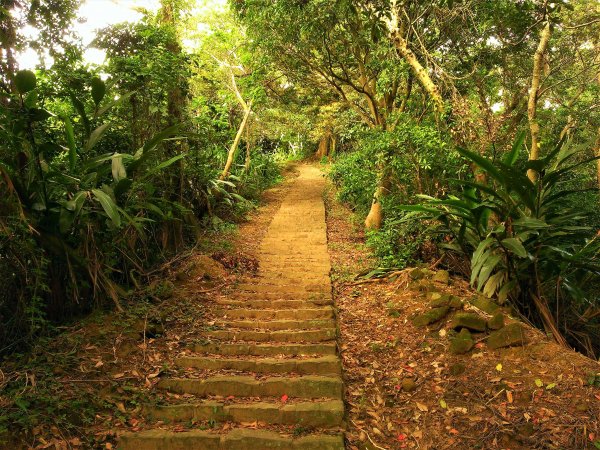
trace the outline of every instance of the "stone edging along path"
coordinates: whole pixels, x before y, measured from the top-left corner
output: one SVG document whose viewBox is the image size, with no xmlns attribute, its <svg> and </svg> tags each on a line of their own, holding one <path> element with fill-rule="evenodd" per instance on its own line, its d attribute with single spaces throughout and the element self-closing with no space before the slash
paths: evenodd
<svg viewBox="0 0 600 450">
<path fill-rule="evenodd" d="M 186 378 L 164 378 L 157 388 L 180 394 L 194 394 L 194 402 L 155 408 L 147 413 L 154 419 L 172 421 L 209 420 L 262 423 L 266 426 L 262 429 L 235 428 L 225 433 L 197 430 L 178 433 L 157 429 L 121 435 L 118 448 L 125 450 L 174 450 L 197 449 L 209 450 L 280 449 L 311 450 L 344 450 L 344 409 L 341 364 L 336 345 L 337 329 L 329 275 L 331 268 L 328 251 L 323 193 L 325 182 L 318 168 L 311 166 L 299 166 L 300 173 L 274 217 L 260 246 L 258 276 L 238 285 L 236 293 L 229 298 L 220 300 L 220 329 L 204 333 L 209 343 L 196 346 L 194 356 L 179 358 L 176 362 L 179 367 L 216 370 L 223 369 L 241 371 L 243 375 L 227 376 L 214 376 L 202 379 Z M 316 431 L 297 437 L 264 428 L 293 424 L 303 429 Z M 252 400 L 225 404 L 221 402 L 205 400 L 210 395 Z"/>
</svg>

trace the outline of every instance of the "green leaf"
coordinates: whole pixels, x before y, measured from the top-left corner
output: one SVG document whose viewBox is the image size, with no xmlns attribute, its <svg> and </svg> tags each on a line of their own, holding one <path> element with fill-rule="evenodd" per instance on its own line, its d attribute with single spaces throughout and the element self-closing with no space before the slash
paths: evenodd
<svg viewBox="0 0 600 450">
<path fill-rule="evenodd" d="M 87 142 L 86 141 L 85 150 L 87 151 L 91 150 L 101 138 L 111 124 L 107 123 L 102 125 L 97 128 L 91 133 L 89 138 Z"/>
<path fill-rule="evenodd" d="M 101 190 L 97 189 L 91 189 L 94 196 L 99 202 L 105 212 L 111 220 L 115 226 L 115 227 L 119 227 L 121 223 L 121 218 L 116 205 L 110 196 Z"/>
<path fill-rule="evenodd" d="M 526 132 L 522 130 L 517 136 L 510 152 L 506 154 L 503 160 L 504 164 L 512 167 L 517 160 L 523 146 L 526 136 Z"/>
<path fill-rule="evenodd" d="M 483 262 L 481 269 L 478 279 L 478 288 L 482 288 L 487 281 L 490 275 L 496 267 L 502 260 L 502 257 L 499 255 L 492 255 Z"/>
<path fill-rule="evenodd" d="M 85 110 L 85 105 L 76 97 L 72 94 L 69 95 L 74 106 L 81 118 L 84 126 L 85 132 L 86 137 L 89 137 L 91 132 L 91 126 L 90 121 Z"/>
<path fill-rule="evenodd" d="M 105 96 L 106 92 L 106 85 L 100 78 L 96 77 L 91 80 L 91 88 L 92 88 L 91 92 L 93 100 L 97 108 Z"/>
<path fill-rule="evenodd" d="M 535 379 L 535 381 L 534 381 L 536 386 L 539 387 L 543 387 L 544 385 L 541 379 Z"/>
<path fill-rule="evenodd" d="M 36 86 L 37 82 L 36 76 L 33 71 L 26 70 L 22 70 L 17 72 L 14 79 L 15 85 L 19 94 L 24 94 L 33 90 Z"/>
<path fill-rule="evenodd" d="M 516 238 L 506 238 L 501 241 L 502 246 L 506 247 L 508 249 L 513 253 L 522 258 L 526 257 L 528 253 L 522 243 Z"/>
</svg>

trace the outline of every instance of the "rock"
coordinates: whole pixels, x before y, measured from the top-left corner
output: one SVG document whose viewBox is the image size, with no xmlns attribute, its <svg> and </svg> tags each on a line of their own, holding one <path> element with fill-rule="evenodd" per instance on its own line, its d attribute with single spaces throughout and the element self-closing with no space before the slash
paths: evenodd
<svg viewBox="0 0 600 450">
<path fill-rule="evenodd" d="M 473 313 L 468 313 L 457 313 L 453 318 L 451 322 L 450 327 L 454 329 L 466 328 L 472 331 L 477 331 L 481 332 L 486 330 L 486 320 L 477 314 Z"/>
<path fill-rule="evenodd" d="M 450 366 L 449 371 L 451 375 L 456 376 L 460 375 L 465 372 L 466 368 L 463 364 L 459 363 L 457 363 Z"/>
<path fill-rule="evenodd" d="M 439 292 L 430 292 L 429 294 L 429 298 L 431 301 L 435 301 L 443 297 L 444 294 L 443 294 Z"/>
<path fill-rule="evenodd" d="M 463 328 L 458 335 L 457 335 L 451 340 L 449 349 L 451 353 L 456 354 L 464 354 L 470 351 L 474 346 L 474 341 L 468 329 Z"/>
<path fill-rule="evenodd" d="M 503 314 L 501 311 L 497 311 L 487 322 L 487 327 L 492 330 L 498 330 L 504 327 L 505 323 L 505 319 Z"/>
<path fill-rule="evenodd" d="M 411 378 L 406 378 L 402 380 L 401 386 L 403 391 L 407 392 L 411 392 L 415 390 L 416 389 L 416 385 L 415 381 Z"/>
<path fill-rule="evenodd" d="M 454 309 L 462 309 L 464 305 L 463 301 L 459 298 L 455 296 L 451 296 L 449 304 L 450 307 Z"/>
<path fill-rule="evenodd" d="M 443 284 L 447 285 L 450 283 L 450 279 L 449 272 L 445 270 L 440 270 L 435 273 L 435 274 L 432 279 L 434 282 Z"/>
<path fill-rule="evenodd" d="M 432 307 L 437 307 L 448 306 L 450 302 L 451 295 L 447 294 L 443 294 L 435 293 L 439 295 L 437 296 L 431 300 L 430 305 Z"/>
<path fill-rule="evenodd" d="M 196 280 L 219 280 L 225 278 L 227 274 L 225 267 L 220 263 L 205 255 L 200 255 L 195 258 L 192 266 L 190 270 L 190 277 Z"/>
<path fill-rule="evenodd" d="M 418 326 L 425 326 L 431 324 L 440 320 L 447 315 L 449 311 L 449 307 L 445 306 L 431 309 L 425 313 L 420 314 L 414 317 L 412 320 L 413 325 Z"/>
<path fill-rule="evenodd" d="M 423 279 L 425 277 L 425 273 L 420 269 L 418 268 L 414 268 L 409 272 L 409 276 L 411 279 L 416 281 L 419 280 Z"/>
<path fill-rule="evenodd" d="M 487 343 L 488 347 L 492 349 L 496 349 L 504 347 L 519 345 L 523 345 L 526 343 L 525 332 L 523 327 L 520 323 L 516 322 L 507 325 L 500 329 L 491 333 L 488 338 Z"/>
<path fill-rule="evenodd" d="M 470 301 L 472 305 L 489 314 L 493 314 L 499 307 L 495 302 L 488 298 L 482 295 L 480 295 Z"/>
</svg>

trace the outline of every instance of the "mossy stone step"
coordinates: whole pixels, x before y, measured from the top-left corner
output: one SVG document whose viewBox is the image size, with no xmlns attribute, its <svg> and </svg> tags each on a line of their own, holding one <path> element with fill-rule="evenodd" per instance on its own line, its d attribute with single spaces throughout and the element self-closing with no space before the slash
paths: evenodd
<svg viewBox="0 0 600 450">
<path fill-rule="evenodd" d="M 219 325 L 230 328 L 239 329 L 253 329 L 276 330 L 306 330 L 328 328 L 335 328 L 335 321 L 331 319 L 316 319 L 314 320 L 281 320 L 261 321 L 251 320 L 223 321 L 219 322 Z"/>
<path fill-rule="evenodd" d="M 342 381 L 340 377 L 332 377 L 308 375 L 293 378 L 279 377 L 274 377 L 258 380 L 251 376 L 217 376 L 204 379 L 166 378 L 159 381 L 157 388 L 180 394 L 193 394 L 201 397 L 211 395 L 216 395 L 240 397 L 280 397 L 285 394 L 292 397 L 316 399 L 325 398 L 342 399 Z"/>
<path fill-rule="evenodd" d="M 324 319 L 330 319 L 334 317 L 334 311 L 332 307 L 323 307 L 319 308 L 286 309 L 280 310 L 254 309 L 241 309 L 221 310 L 220 313 L 228 318 L 245 319 L 293 319 L 297 320 Z"/>
<path fill-rule="evenodd" d="M 229 330 L 219 330 L 206 332 L 205 336 L 209 338 L 221 340 L 234 341 L 271 342 L 276 342 L 315 343 L 335 340 L 337 336 L 337 330 L 333 328 L 315 330 L 299 330 L 291 332 L 289 330 L 269 331 L 245 330 L 239 330 L 235 331 Z"/>
<path fill-rule="evenodd" d="M 291 356 L 314 355 L 332 355 L 336 354 L 336 343 L 322 344 L 239 344 L 217 343 L 207 343 L 205 344 L 194 344 L 192 348 L 194 352 L 204 354 L 218 354 L 228 356 L 271 356 L 282 355 Z"/>
<path fill-rule="evenodd" d="M 287 300 L 251 299 L 247 300 L 217 299 L 216 304 L 238 307 L 257 309 L 261 308 L 278 310 L 283 309 L 300 309 L 313 308 L 316 306 L 332 305 L 332 299 L 325 299 L 303 300 L 301 299 Z"/>
<path fill-rule="evenodd" d="M 266 450 L 270 449 L 285 450 L 344 450 L 344 439 L 342 434 L 330 435 L 310 435 L 296 438 L 269 431 L 245 429 L 235 429 L 225 434 L 219 434 L 211 431 L 195 430 L 184 432 L 172 432 L 161 430 L 152 430 L 135 433 L 126 433 L 120 436 L 117 450 Z"/>
<path fill-rule="evenodd" d="M 186 368 L 190 367 L 193 368 L 213 370 L 237 370 L 246 372 L 261 373 L 271 373 L 276 374 L 293 373 L 306 375 L 313 374 L 341 374 L 341 364 L 338 356 L 324 356 L 324 357 L 304 359 L 285 359 L 267 358 L 259 359 L 255 358 L 251 359 L 222 358 L 200 357 L 185 357 L 177 358 L 175 362 L 178 366 Z"/>
<path fill-rule="evenodd" d="M 196 404 L 181 404 L 149 408 L 145 408 L 146 416 L 154 420 L 161 420 L 167 422 L 205 421 L 209 420 L 239 422 L 252 422 L 257 421 L 277 425 L 299 425 L 305 427 L 311 427 L 330 428 L 343 426 L 344 412 L 344 405 L 342 400 L 330 400 L 317 402 L 303 402 L 283 404 L 270 403 L 266 402 L 228 404 L 212 401 L 207 401 Z"/>
</svg>

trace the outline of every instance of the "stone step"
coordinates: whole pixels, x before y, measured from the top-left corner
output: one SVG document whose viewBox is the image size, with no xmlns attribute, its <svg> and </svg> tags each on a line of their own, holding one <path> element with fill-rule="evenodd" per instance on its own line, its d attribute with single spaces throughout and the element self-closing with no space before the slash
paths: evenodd
<svg viewBox="0 0 600 450">
<path fill-rule="evenodd" d="M 311 320 L 276 320 L 264 321 L 250 320 L 220 321 L 218 325 L 229 328 L 236 329 L 249 329 L 272 330 L 306 330 L 326 328 L 335 328 L 336 325 L 334 320 L 330 319 L 315 319 Z"/>
<path fill-rule="evenodd" d="M 285 394 L 291 397 L 314 399 L 323 398 L 342 399 L 342 381 L 340 377 L 331 377 L 311 375 L 295 377 L 272 377 L 258 380 L 251 376 L 217 376 L 204 379 L 172 378 L 161 379 L 157 385 L 157 388 L 180 394 L 190 394 L 202 397 L 213 395 L 241 397 L 280 397 Z"/>
<path fill-rule="evenodd" d="M 232 309 L 219 311 L 219 313 L 228 318 L 243 319 L 294 319 L 298 320 L 302 319 L 306 320 L 315 319 L 329 319 L 334 318 L 334 311 L 332 307 L 324 307 L 320 308 L 286 309 L 280 310 L 258 309 Z"/>
<path fill-rule="evenodd" d="M 235 341 L 270 342 L 293 342 L 302 343 L 300 342 L 314 343 L 335 340 L 337 336 L 337 331 L 333 328 L 328 329 L 312 330 L 302 330 L 291 332 L 287 330 L 279 331 L 236 330 L 238 331 L 226 330 L 218 330 L 204 333 L 206 337 L 220 340 Z"/>
<path fill-rule="evenodd" d="M 331 303 L 332 301 L 331 291 L 326 293 L 322 292 L 263 292 L 259 293 L 245 292 L 239 292 L 239 291 L 234 294 L 234 298 L 241 300 L 252 300 L 256 299 L 265 300 L 302 300 L 316 302 L 321 302 L 325 300 Z"/>
<path fill-rule="evenodd" d="M 121 450 L 259 450 L 275 449 L 282 450 L 344 450 L 344 439 L 342 434 L 328 435 L 321 434 L 304 436 L 295 438 L 270 431 L 245 429 L 234 429 L 223 435 L 212 431 L 196 430 L 184 432 L 173 432 L 161 430 L 151 430 L 134 433 L 125 433 L 120 436 L 117 448 Z"/>
<path fill-rule="evenodd" d="M 217 299 L 215 303 L 222 305 L 227 305 L 237 307 L 242 307 L 254 309 L 270 309 L 277 310 L 289 308 L 300 309 L 313 308 L 316 306 L 321 306 L 330 305 L 333 303 L 331 299 L 297 300 L 276 300 L 260 299 L 254 300 L 255 296 L 252 296 L 251 299 L 245 300 L 223 299 Z"/>
<path fill-rule="evenodd" d="M 330 401 L 302 402 L 284 404 L 263 402 L 226 404 L 214 401 L 209 401 L 193 404 L 183 404 L 145 408 L 145 415 L 153 420 L 160 420 L 168 422 L 205 421 L 212 420 L 223 422 L 261 422 L 276 425 L 296 425 L 304 427 L 316 427 L 325 428 L 342 427 L 344 418 L 344 405 L 342 400 L 328 400 Z"/>
<path fill-rule="evenodd" d="M 304 285 L 292 284 L 284 285 L 286 284 L 268 284 L 264 283 L 260 284 L 246 283 L 241 283 L 236 286 L 239 291 L 243 291 L 255 293 L 268 293 L 277 294 L 282 293 L 287 294 L 294 293 L 298 294 L 313 293 L 317 294 L 321 293 L 325 294 L 330 293 L 332 287 L 320 283 L 316 284 L 308 284 Z"/>
<path fill-rule="evenodd" d="M 281 355 L 292 356 L 315 355 L 332 355 L 336 354 L 336 343 L 322 344 L 245 344 L 207 343 L 205 344 L 195 344 L 192 348 L 194 352 L 201 354 L 218 354 L 226 356 L 272 356 Z"/>
<path fill-rule="evenodd" d="M 252 358 L 254 359 L 223 358 L 186 356 L 175 359 L 176 365 L 186 368 L 191 368 L 211 370 L 234 370 L 255 373 L 265 373 L 280 374 L 293 373 L 305 375 L 341 374 L 341 364 L 338 356 L 325 356 L 316 358 L 302 359 Z"/>
</svg>

